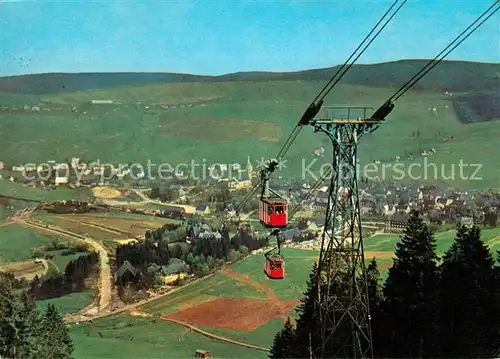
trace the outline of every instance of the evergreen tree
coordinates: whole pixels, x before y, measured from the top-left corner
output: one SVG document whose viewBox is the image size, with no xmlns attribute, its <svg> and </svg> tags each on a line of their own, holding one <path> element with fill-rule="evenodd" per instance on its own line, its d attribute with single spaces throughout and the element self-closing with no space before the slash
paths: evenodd
<svg viewBox="0 0 500 359">
<path fill-rule="evenodd" d="M 377 349 L 379 346 L 379 342 L 383 344 L 384 336 L 386 332 L 380 305 L 382 302 L 382 286 L 380 282 L 380 275 L 377 263 L 374 257 L 370 262 L 366 269 L 367 279 L 367 287 L 370 313 L 371 317 L 371 329 L 374 353 L 377 354 Z"/>
<path fill-rule="evenodd" d="M 51 329 L 46 334 L 47 340 L 50 344 L 45 354 L 44 358 L 49 359 L 63 359 L 72 358 L 73 346 L 68 329 L 65 324 L 62 317 L 59 314 L 56 308 L 51 304 L 49 304 L 45 312 L 42 322 L 45 327 Z"/>
<path fill-rule="evenodd" d="M 276 334 L 273 344 L 270 350 L 269 358 L 274 359 L 288 359 L 295 358 L 294 349 L 293 347 L 296 341 L 295 336 L 295 331 L 288 317 L 281 331 Z"/>
<path fill-rule="evenodd" d="M 498 338 L 498 333 L 500 326 L 497 310 L 498 305 L 494 294 L 498 285 L 495 281 L 494 260 L 488 248 L 480 239 L 480 231 L 478 227 L 468 228 L 463 226 L 458 229 L 455 240 L 449 250 L 445 253 L 441 267 L 440 293 L 441 305 L 441 331 L 442 357 L 492 357 Z"/>
<path fill-rule="evenodd" d="M 297 310 L 299 317 L 296 323 L 296 338 L 294 348 L 294 352 L 297 358 L 305 358 L 309 357 L 309 338 L 311 338 L 311 345 L 313 349 L 320 347 L 319 327 L 320 325 L 317 310 L 316 298 L 317 268 L 317 264 L 314 262 L 307 284 L 307 286 Z"/>
<path fill-rule="evenodd" d="M 375 308 L 381 303 L 382 297 L 382 287 L 380 281 L 380 274 L 377 262 L 374 257 L 370 262 L 366 269 L 367 279 L 368 292 L 368 296 L 370 307 L 370 309 Z"/>
<path fill-rule="evenodd" d="M 383 344 L 379 344 L 379 355 L 402 358 L 430 357 L 438 353 L 437 311 L 438 307 L 437 294 L 438 278 L 435 249 L 435 241 L 432 234 L 417 213 L 413 213 L 409 219 L 408 224 L 396 249 L 394 263 L 389 271 L 387 280 L 384 287 L 383 320 L 387 335 Z"/>
</svg>

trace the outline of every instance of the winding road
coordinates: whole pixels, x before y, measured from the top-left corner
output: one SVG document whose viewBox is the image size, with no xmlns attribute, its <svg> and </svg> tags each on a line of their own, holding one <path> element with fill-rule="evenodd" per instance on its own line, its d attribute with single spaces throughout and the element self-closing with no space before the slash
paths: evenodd
<svg viewBox="0 0 500 359">
<path fill-rule="evenodd" d="M 89 314 L 94 311 L 101 312 L 109 306 L 111 299 L 111 271 L 109 263 L 109 258 L 106 251 L 101 244 L 92 238 L 83 236 L 69 231 L 53 225 L 50 225 L 33 220 L 29 220 L 22 218 L 17 218 L 13 220 L 22 226 L 29 227 L 59 235 L 79 241 L 83 240 L 87 243 L 98 253 L 100 260 L 100 274 L 98 282 L 98 291 L 99 301 L 97 306 L 93 307 L 88 310 Z"/>
</svg>

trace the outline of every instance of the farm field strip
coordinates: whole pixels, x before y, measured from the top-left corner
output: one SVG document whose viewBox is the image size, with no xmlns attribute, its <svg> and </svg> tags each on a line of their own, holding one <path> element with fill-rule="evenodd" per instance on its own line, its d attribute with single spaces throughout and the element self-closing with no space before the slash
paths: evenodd
<svg viewBox="0 0 500 359">
<path fill-rule="evenodd" d="M 121 236 L 129 236 L 130 234 L 126 232 L 107 226 L 100 224 L 85 221 L 71 218 L 68 218 L 64 216 L 55 216 L 57 219 L 69 221 L 75 223 L 80 223 L 87 226 L 95 228 L 104 230 L 104 231 L 120 235 Z"/>
<path fill-rule="evenodd" d="M 165 224 L 170 222 L 166 221 L 154 220 L 149 219 L 147 220 L 122 218 L 118 217 L 110 216 L 75 215 L 60 215 L 52 217 L 63 221 L 66 220 L 75 223 L 79 223 L 109 232 L 119 234 L 121 239 L 122 237 L 130 238 L 136 238 L 138 237 L 143 238 L 145 231 L 162 227 Z"/>
<path fill-rule="evenodd" d="M 36 262 L 32 259 L 31 261 L 21 262 L 9 264 L 4 266 L 0 267 L 0 272 L 5 272 L 13 274 L 17 278 L 24 278 L 29 281 L 37 276 L 41 277 L 43 275 L 47 272 L 49 268 L 49 264 L 44 260 L 40 260 L 40 262 Z"/>
<path fill-rule="evenodd" d="M 51 216 L 52 217 L 45 218 L 40 222 L 42 227 L 44 225 L 55 226 L 59 228 L 63 228 L 70 233 L 80 237 L 83 239 L 87 236 L 100 240 L 107 240 L 113 237 L 109 235 L 109 231 L 105 231 L 102 229 L 97 229 L 97 228 L 80 223 L 76 223 L 72 221 L 65 219 L 57 219 Z M 44 224 L 49 223 L 51 224 Z"/>
</svg>

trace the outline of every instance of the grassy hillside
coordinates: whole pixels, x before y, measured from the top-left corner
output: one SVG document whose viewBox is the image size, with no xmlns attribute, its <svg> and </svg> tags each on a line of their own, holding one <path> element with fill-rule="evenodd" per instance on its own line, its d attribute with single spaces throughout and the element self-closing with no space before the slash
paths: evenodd
<svg viewBox="0 0 500 359">
<path fill-rule="evenodd" d="M 198 165 L 195 175 L 200 177 L 203 163 L 238 163 L 245 165 L 249 155 L 255 166 L 257 159 L 275 156 L 311 99 L 315 97 L 324 81 L 247 81 L 243 82 L 220 82 L 159 84 L 46 95 L 39 98 L 64 107 L 49 112 L 0 114 L 0 134 L 4 134 L 0 143 L 1 160 L 11 164 L 31 162 L 38 163 L 78 156 L 84 161 L 100 160 L 116 163 L 151 162 L 157 166 L 161 163 L 168 163 L 173 167 L 193 161 Z M 436 154 L 426 159 L 433 164 L 424 174 L 424 167 L 412 169 L 412 179 L 407 174 L 404 179 L 436 182 L 435 176 L 455 186 L 482 188 L 500 188 L 499 164 L 494 157 L 484 153 L 495 153 L 500 132 L 500 121 L 464 125 L 458 120 L 453 108 L 452 97 L 436 91 L 411 91 L 398 101 L 386 124 L 361 142 L 361 165 L 378 160 L 387 164 L 377 169 L 384 178 L 392 178 L 394 158 L 409 153 L 416 155 L 415 161 L 424 165 L 424 157 L 419 155 L 423 150 L 436 149 Z M 305 128 L 289 151 L 287 166 L 279 175 L 298 178 L 305 174 L 307 180 L 314 179 L 305 170 L 315 159 L 313 151 L 317 146 L 329 146 L 326 136 Z M 330 94 L 325 103 L 331 105 L 365 105 L 377 108 L 395 92 L 389 88 L 378 88 L 356 85 L 339 85 Z M 465 168 L 463 175 L 459 174 L 459 162 L 467 164 L 481 164 L 480 180 L 470 180 L 475 168 Z M 95 98 L 121 101 L 121 105 L 89 105 L 90 100 Z M 158 103 L 172 105 L 183 103 L 193 103 L 191 108 L 164 108 Z M 328 155 L 327 150 L 325 159 L 318 159 L 311 168 L 316 176 Z M 65 106 L 75 106 L 78 112 L 64 110 Z M 409 173 L 408 162 L 403 164 L 405 173 Z M 134 104 L 139 100 L 144 104 L 141 109 Z"/>
<path fill-rule="evenodd" d="M 295 81 L 324 80 L 328 79 L 338 70 L 339 66 L 334 67 L 286 73 L 254 72 L 243 72 L 218 76 L 202 76 L 186 74 L 164 73 L 84 73 L 78 74 L 56 73 L 4 77 L 0 78 L 0 92 L 9 93 L 32 94 L 66 93 L 96 89 L 111 88 L 119 86 L 136 86 L 148 84 L 158 84 L 186 82 L 257 81 L 278 80 L 291 80 Z M 500 69 L 500 65 L 457 61 L 445 61 L 433 70 L 432 75 L 425 78 L 417 87 L 423 89 L 434 89 L 460 91 L 495 89 L 497 83 L 496 74 Z M 405 82 L 421 69 L 429 60 L 402 60 L 400 61 L 366 65 L 354 65 L 343 79 L 341 83 L 382 87 L 399 86 Z"/>
</svg>

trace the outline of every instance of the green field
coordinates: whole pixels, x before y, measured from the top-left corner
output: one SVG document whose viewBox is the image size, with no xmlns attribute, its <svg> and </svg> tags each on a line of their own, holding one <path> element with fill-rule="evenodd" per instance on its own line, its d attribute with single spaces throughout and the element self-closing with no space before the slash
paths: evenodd
<svg viewBox="0 0 500 359">
<path fill-rule="evenodd" d="M 89 305 L 93 299 L 93 294 L 91 290 L 87 290 L 89 291 L 71 293 L 71 294 L 62 297 L 37 301 L 37 305 L 40 310 L 44 310 L 48 304 L 54 305 L 58 310 L 60 315 L 63 315 L 71 313 L 75 313 Z"/>
<path fill-rule="evenodd" d="M 0 196 L 2 195 L 26 199 L 30 200 L 48 202 L 64 200 L 78 200 L 87 201 L 92 198 L 91 192 L 86 188 L 73 189 L 61 187 L 61 188 L 46 190 L 38 188 L 28 188 L 16 183 L 13 183 L 5 179 L 0 179 Z"/>
<path fill-rule="evenodd" d="M 68 255 L 62 255 L 62 253 L 66 250 L 57 250 L 53 251 L 49 251 L 45 253 L 54 255 L 54 258 L 49 262 L 51 263 L 57 268 L 60 273 L 64 273 L 65 269 L 65 268 L 69 262 L 78 258 L 79 256 L 87 254 L 86 252 L 78 252 L 74 254 Z"/>
<path fill-rule="evenodd" d="M 30 249 L 42 246 L 43 245 L 50 245 L 53 239 L 33 232 L 23 227 L 13 224 L 11 224 L 6 226 L 0 227 L 0 265 L 11 263 L 26 261 L 31 259 Z"/>
<path fill-rule="evenodd" d="M 364 247 L 366 251 L 385 251 L 394 252 L 396 245 L 400 238 L 400 235 L 396 234 L 377 234 L 365 240 Z M 456 233 L 456 229 L 443 232 L 439 232 L 435 234 L 436 244 L 436 250 L 439 256 L 441 255 L 450 247 L 454 240 Z M 495 228 L 487 228 L 481 229 L 481 238 L 490 248 L 493 252 L 498 249 L 500 244 L 500 227 Z"/>
<path fill-rule="evenodd" d="M 71 331 L 75 342 L 77 358 L 88 349 L 98 358 L 113 357 L 133 358 L 139 355 L 139 349 L 134 349 L 130 343 L 140 339 L 142 344 L 140 350 L 154 358 L 159 357 L 163 345 L 170 346 L 172 355 L 176 357 L 187 357 L 197 348 L 211 351 L 214 358 L 229 358 L 238 357 L 266 358 L 266 353 L 253 349 L 248 349 L 232 344 L 219 342 L 186 330 L 181 326 L 153 318 L 163 315 L 171 315 L 179 311 L 184 307 L 191 307 L 211 299 L 222 298 L 244 298 L 266 300 L 266 293 L 255 286 L 262 286 L 271 289 L 279 300 L 298 300 L 304 292 L 312 264 L 318 255 L 317 251 L 284 248 L 283 252 L 286 262 L 286 278 L 282 280 L 270 280 L 263 274 L 263 255 L 251 255 L 244 260 L 231 266 L 232 271 L 247 276 L 254 284 L 243 283 L 239 280 L 225 273 L 220 273 L 182 288 L 171 294 L 137 308 L 141 312 L 150 314 L 152 318 L 140 318 L 118 315 L 109 319 L 96 320 L 94 332 L 86 336 L 87 327 L 73 327 Z M 270 347 L 275 334 L 283 324 L 283 318 L 274 318 L 251 332 L 204 325 L 196 325 L 196 327 L 209 333 L 244 343 L 265 347 Z M 365 243 L 366 254 L 381 252 L 389 254 L 377 260 L 384 280 L 393 260 L 388 258 L 393 252 L 400 237 L 396 234 L 382 234 L 368 238 Z M 482 229 L 482 239 L 493 249 L 500 249 L 500 228 Z M 453 230 L 436 234 L 437 251 L 440 255 L 450 246 L 457 231 Z M 127 347 L 131 345 L 131 349 L 119 354 L 112 353 L 107 347 L 113 343 Z M 103 334 L 102 339 L 96 334 L 97 330 Z M 293 309 L 289 314 L 295 316 Z"/>
<path fill-rule="evenodd" d="M 61 156 L 79 156 L 84 162 L 96 160 L 125 163 L 151 161 L 156 164 L 167 162 L 173 166 L 192 161 L 201 165 L 204 158 L 207 164 L 216 162 L 245 164 L 249 155 L 254 163 L 262 156 L 266 158 L 275 156 L 307 106 L 321 87 L 322 81 L 278 81 L 246 82 L 159 84 L 44 96 L 43 100 L 73 104 L 87 115 L 77 115 L 71 113 L 53 111 L 48 114 L 2 114 L 0 124 L 0 132 L 9 133 L 1 145 L 3 160 L 8 163 L 30 162 L 41 163 L 49 159 L 62 160 Z M 456 118 L 451 100 L 444 92 L 425 91 L 408 93 L 400 100 L 384 125 L 373 134 L 366 137 L 360 146 L 361 165 L 378 160 L 386 164 L 367 174 L 399 179 L 403 170 L 405 180 L 436 182 L 434 176 L 454 186 L 481 188 L 500 188 L 497 161 L 484 153 L 494 153 L 500 130 L 500 121 L 463 125 Z M 351 85 L 339 85 L 330 94 L 325 103 L 335 105 L 352 105 L 361 104 L 377 108 L 393 93 L 393 89 Z M 301 177 L 301 168 L 306 167 L 314 160 L 313 149 L 324 144 L 326 137 L 306 128 L 288 153 L 286 167 L 280 174 L 291 177 Z M 436 154 L 427 158 L 428 169 L 409 167 L 410 163 L 401 161 L 399 172 L 392 167 L 396 156 L 404 156 L 405 152 L 418 153 L 432 148 L 436 149 Z M 192 103 L 212 98 L 205 107 L 171 108 L 153 107 L 158 103 L 172 104 L 179 101 L 179 96 Z M 87 105 L 91 98 L 107 98 L 122 101 L 124 105 Z M 474 167 L 465 167 L 461 175 L 459 171 L 460 160 L 465 164 L 482 164 L 481 170 L 475 177 L 483 179 L 471 180 Z M 278 143 L 267 141 L 276 134 L 275 130 L 263 130 L 262 123 L 279 128 L 282 135 Z M 134 108 L 132 100 L 151 105 L 151 109 Z M 311 168 L 315 176 L 324 162 L 319 159 Z M 417 155 L 414 162 L 424 164 L 424 157 Z M 428 109 L 434 107 L 438 110 L 436 117 Z M 236 133 L 237 128 L 247 134 Z M 413 138 L 417 130 L 420 137 Z M 261 140 L 254 139 L 257 133 Z M 235 121 L 242 124 L 235 127 Z"/>
<path fill-rule="evenodd" d="M 71 325 L 70 332 L 75 344 L 74 359 L 94 358 L 99 359 L 129 359 L 192 358 L 196 349 L 208 350 L 212 353 L 211 357 L 217 359 L 266 359 L 268 353 L 216 341 L 172 323 L 150 318 L 138 318 L 125 315 L 110 317 L 97 321 L 93 324 L 87 324 Z"/>
</svg>

